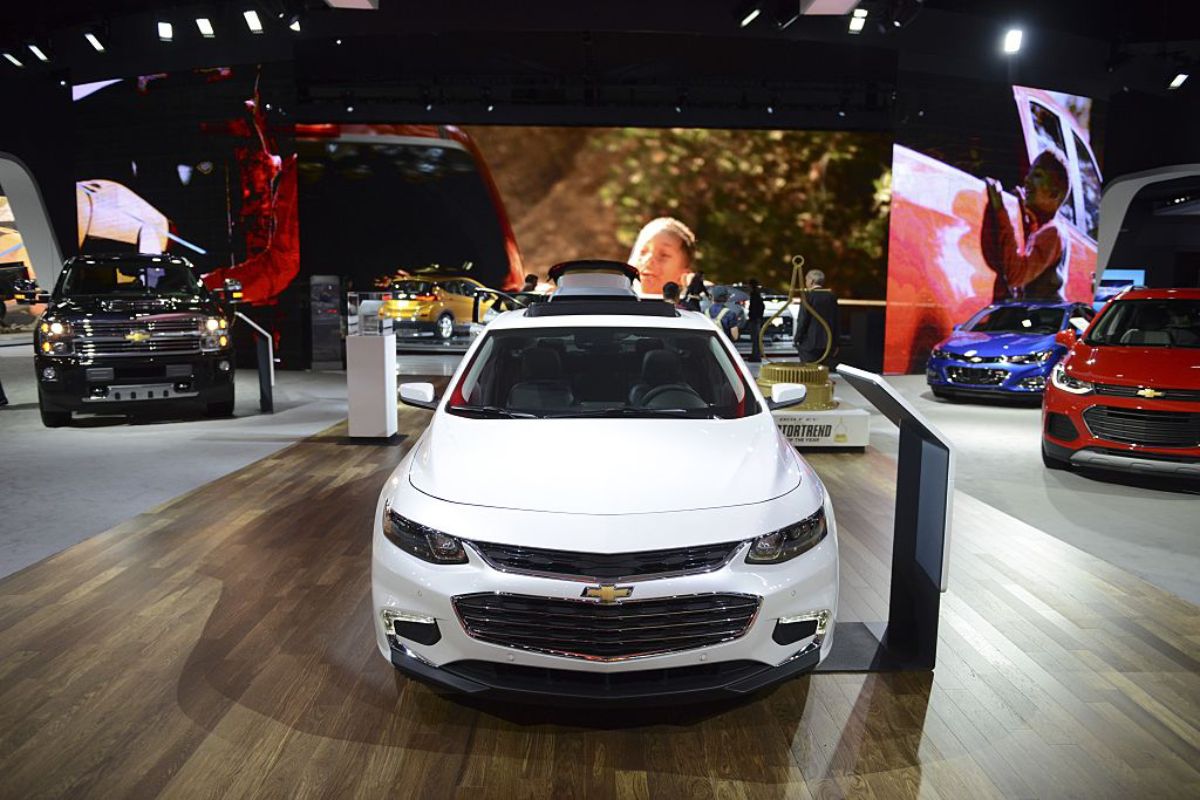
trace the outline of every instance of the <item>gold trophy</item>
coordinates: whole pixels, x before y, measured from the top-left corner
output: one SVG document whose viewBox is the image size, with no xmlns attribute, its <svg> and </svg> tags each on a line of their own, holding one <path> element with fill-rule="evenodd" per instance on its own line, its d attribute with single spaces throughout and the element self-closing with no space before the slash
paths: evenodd
<svg viewBox="0 0 1200 800">
<path fill-rule="evenodd" d="M 802 255 L 796 255 L 791 258 L 793 268 L 789 286 L 787 303 L 767 320 L 755 334 L 759 337 L 759 352 L 766 353 L 763 344 L 763 334 L 770 326 L 774 320 L 790 307 L 793 300 L 798 296 L 802 306 L 826 331 L 826 344 L 823 354 L 814 362 L 808 363 L 797 361 L 771 361 L 763 363 L 757 381 L 766 396 L 770 396 L 771 386 L 776 383 L 803 383 L 807 388 L 805 399 L 793 408 L 812 410 L 829 410 L 837 407 L 828 367 L 822 364 L 830 355 L 835 337 L 828 322 L 820 316 L 809 302 L 808 297 L 811 290 L 806 287 L 804 267 L 805 260 Z"/>
</svg>

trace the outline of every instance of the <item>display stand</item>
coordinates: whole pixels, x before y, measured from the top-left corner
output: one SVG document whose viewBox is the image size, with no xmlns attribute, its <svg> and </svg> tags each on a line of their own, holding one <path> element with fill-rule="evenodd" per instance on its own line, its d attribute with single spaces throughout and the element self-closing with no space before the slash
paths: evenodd
<svg viewBox="0 0 1200 800">
<path fill-rule="evenodd" d="M 349 406 L 349 436 L 353 438 L 389 438 L 398 431 L 398 419 L 395 336 L 389 333 L 384 335 L 355 335 L 347 337 L 347 383 Z"/>
<path fill-rule="evenodd" d="M 808 410 L 801 408 L 787 408 L 775 410 L 772 414 L 779 429 L 792 445 L 801 448 L 864 448 L 869 443 L 870 413 L 864 409 L 851 406 L 836 398 L 837 408 L 825 410 Z"/>
<path fill-rule="evenodd" d="M 832 651 L 817 671 L 873 671 L 932 670 L 935 664 L 941 592 L 945 591 L 948 578 L 949 539 L 953 491 L 954 453 L 949 441 L 879 375 L 847 366 L 839 366 L 836 372 L 900 429 L 889 612 L 885 626 L 854 622 L 838 622 Z"/>
</svg>

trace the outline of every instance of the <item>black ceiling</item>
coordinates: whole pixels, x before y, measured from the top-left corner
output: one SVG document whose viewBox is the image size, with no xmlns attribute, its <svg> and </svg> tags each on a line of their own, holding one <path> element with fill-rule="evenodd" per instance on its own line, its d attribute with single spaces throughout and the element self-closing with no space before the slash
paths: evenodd
<svg viewBox="0 0 1200 800">
<path fill-rule="evenodd" d="M 774 20 L 800 0 L 760 0 L 766 13 L 744 29 L 738 28 L 739 13 L 755 0 L 608 0 L 602 2 L 443 0 L 435 5 L 402 0 L 382 0 L 379 11 L 331 10 L 323 0 L 223 0 L 167 3 L 153 0 L 10 0 L 0 38 L 0 51 L 11 51 L 25 62 L 20 70 L 0 60 L 0 77 L 46 72 L 73 82 L 224 63 L 290 60 L 301 41 L 307 45 L 342 38 L 351 47 L 361 38 L 395 37 L 396 47 L 402 47 L 406 37 L 440 35 L 450 61 L 456 36 L 504 37 L 510 58 L 520 59 L 523 36 L 533 33 L 542 48 L 557 35 L 569 46 L 592 34 L 632 34 L 641 51 L 628 54 L 633 62 L 650 65 L 659 46 L 667 54 L 685 41 L 718 71 L 754 64 L 759 48 L 822 42 L 840 48 L 843 57 L 826 60 L 831 67 L 860 49 L 888 50 L 900 70 L 986 79 L 1019 81 L 1100 97 L 1127 88 L 1195 98 L 1200 74 L 1179 92 L 1166 93 L 1166 83 L 1176 71 L 1200 71 L 1200 2 L 1193 0 L 863 0 L 860 6 L 870 12 L 866 30 L 859 36 L 848 35 L 845 17 L 804 17 L 781 31 Z M 1012 24 L 1024 28 L 1026 45 L 1018 57 L 1001 56 L 998 40 Z M 250 35 L 240 15 L 247 7 L 258 10 L 268 29 L 263 36 Z M 109 39 L 109 52 L 97 54 L 83 41 L 83 32 L 94 26 Z M 210 16 L 219 33 L 215 39 L 201 39 L 193 23 L 196 16 Z M 155 22 L 173 21 L 177 35 L 171 43 L 157 41 Z M 302 11 L 302 33 L 289 32 L 279 15 Z M 50 51 L 51 63 L 39 64 L 26 48 L 33 41 Z M 527 58 L 536 62 L 543 54 L 530 48 Z"/>
</svg>

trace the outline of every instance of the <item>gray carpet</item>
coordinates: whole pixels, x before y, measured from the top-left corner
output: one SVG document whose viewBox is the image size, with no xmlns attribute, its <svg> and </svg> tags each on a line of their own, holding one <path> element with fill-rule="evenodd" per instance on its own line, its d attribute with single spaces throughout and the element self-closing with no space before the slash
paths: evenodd
<svg viewBox="0 0 1200 800">
<path fill-rule="evenodd" d="M 234 419 L 189 418 L 128 423 L 121 417 L 81 416 L 73 427 L 46 430 L 41 424 L 37 408 L 31 348 L 0 347 L 0 376 L 11 405 L 0 409 L 0 576 L 10 574 L 177 496 L 230 473 L 329 426 L 346 416 L 344 373 L 278 372 L 273 416 L 258 413 L 257 373 L 243 370 L 237 377 L 237 405 Z"/>
</svg>

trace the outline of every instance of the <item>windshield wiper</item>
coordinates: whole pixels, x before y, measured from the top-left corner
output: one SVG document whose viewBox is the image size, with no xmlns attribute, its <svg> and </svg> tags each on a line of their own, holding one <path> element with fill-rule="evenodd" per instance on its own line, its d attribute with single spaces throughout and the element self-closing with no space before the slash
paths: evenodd
<svg viewBox="0 0 1200 800">
<path fill-rule="evenodd" d="M 651 417 L 655 416 L 688 417 L 699 410 L 704 412 L 704 418 L 718 418 L 709 409 L 661 408 L 637 408 L 624 406 L 620 407 L 597 409 L 588 409 L 565 413 L 547 415 L 548 418 L 576 418 L 599 417 Z"/>
<path fill-rule="evenodd" d="M 503 407 L 488 405 L 483 406 L 463 405 L 452 405 L 447 407 L 447 411 L 452 411 L 477 415 L 481 417 L 490 417 L 530 419 L 541 418 L 536 414 L 511 410 Z"/>
</svg>

